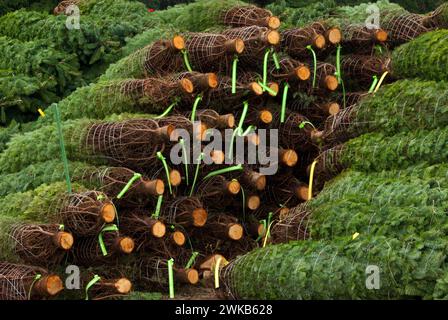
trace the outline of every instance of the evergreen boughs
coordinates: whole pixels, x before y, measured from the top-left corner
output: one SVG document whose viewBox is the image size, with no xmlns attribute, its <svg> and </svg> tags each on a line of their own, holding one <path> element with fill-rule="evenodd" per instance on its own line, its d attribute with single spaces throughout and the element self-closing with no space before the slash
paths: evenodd
<svg viewBox="0 0 448 320">
<path fill-rule="evenodd" d="M 45 161 L 59 157 L 60 152 L 59 141 L 59 137 L 54 123 L 33 131 L 27 132 L 21 135 L 14 136 L 9 143 L 7 149 L 0 154 L 0 174 L 16 172 L 34 163 Z M 80 120 L 64 122 L 63 127 L 65 145 L 68 156 L 75 160 L 81 160 L 85 159 L 86 155 L 79 151 L 83 141 L 82 137 L 85 133 L 86 129 L 93 121 L 82 119 Z"/>
<path fill-rule="evenodd" d="M 0 34 L 24 41 L 28 41 L 41 39 L 47 41 L 48 45 L 54 45 L 59 49 L 71 53 L 75 53 L 83 64 L 90 65 L 103 58 L 106 48 L 100 37 L 100 33 L 95 22 L 91 20 L 87 17 L 83 17 L 82 24 L 80 29 L 68 29 L 66 25 L 67 17 L 61 15 L 57 16 L 38 12 L 21 10 L 10 13 L 4 16 L 0 17 Z"/>
<path fill-rule="evenodd" d="M 418 78 L 442 81 L 448 81 L 448 30 L 439 30 L 424 34 L 416 39 L 401 46 L 395 49 L 392 54 L 392 65 L 394 75 L 401 78 Z"/>
<path fill-rule="evenodd" d="M 12 193 L 0 198 L 0 204 L 2 208 L 2 216 L 18 218 L 31 221 L 50 222 L 59 222 L 57 217 L 58 211 L 58 205 L 63 198 L 67 195 L 67 187 L 64 181 L 51 184 L 45 184 L 33 190 L 21 193 Z M 78 184 L 72 184 L 73 191 L 80 192 L 86 191 L 86 188 Z"/>
<path fill-rule="evenodd" d="M 330 241 L 305 241 L 271 246 L 253 251 L 237 259 L 223 271 L 226 288 L 234 297 L 242 299 L 386 299 L 433 298 L 437 282 L 439 287 L 436 292 L 439 296 L 445 274 L 447 253 L 447 242 L 441 238 L 430 235 L 423 237 L 410 236 L 406 241 L 381 236 L 371 237 L 361 235 L 353 241 L 350 237 L 336 239 Z M 367 266 L 378 266 L 380 283 L 379 289 L 371 290 L 366 287 L 367 277 L 372 272 L 366 273 Z"/>
<path fill-rule="evenodd" d="M 200 0 L 184 6 L 185 5 L 175 6 L 164 11 L 155 12 L 164 22 L 173 24 L 177 28 L 182 31 L 186 31 L 197 32 L 216 27 L 218 25 L 222 24 L 221 17 L 222 13 L 231 8 L 238 5 L 247 5 L 247 3 L 237 0 L 220 1 L 208 0 Z"/>
<path fill-rule="evenodd" d="M 0 69 L 10 69 L 15 72 L 22 74 L 36 77 L 41 81 L 56 81 L 58 87 L 54 89 L 56 93 L 62 95 L 69 90 L 74 88 L 79 85 L 80 78 L 79 65 L 75 55 L 61 52 L 53 49 L 41 41 L 22 42 L 18 40 L 5 37 L 0 37 Z"/>
<path fill-rule="evenodd" d="M 448 157 L 448 129 L 444 128 L 429 131 L 425 130 L 417 130 L 413 132 L 403 132 L 391 137 L 388 137 L 380 133 L 373 133 L 364 135 L 349 141 L 344 145 L 339 158 L 337 162 L 344 167 L 366 172 L 375 171 L 380 171 L 390 169 L 405 168 L 421 162 L 426 162 L 430 164 L 443 163 Z"/>
</svg>

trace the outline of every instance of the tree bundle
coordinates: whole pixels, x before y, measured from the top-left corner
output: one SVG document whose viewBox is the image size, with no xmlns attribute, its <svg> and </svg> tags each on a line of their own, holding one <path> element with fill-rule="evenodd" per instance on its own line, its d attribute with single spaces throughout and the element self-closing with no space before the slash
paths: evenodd
<svg viewBox="0 0 448 320">
<path fill-rule="evenodd" d="M 411 236 L 405 241 L 387 237 L 378 236 L 370 237 L 361 235 L 356 239 L 340 238 L 330 241 L 306 241 L 277 245 L 259 249 L 238 258 L 225 267 L 221 275 L 225 283 L 223 291 L 231 297 L 242 299 L 415 299 L 421 298 L 428 299 L 437 297 L 444 285 L 446 265 L 446 241 L 434 236 Z M 368 290 L 365 283 L 376 287 L 374 279 L 366 277 L 372 274 L 372 268 L 378 268 L 380 283 L 379 289 Z"/>
<path fill-rule="evenodd" d="M 102 43 L 98 29 L 95 25 L 94 21 L 90 21 L 88 17 L 84 17 L 81 29 L 68 30 L 66 26 L 66 17 L 49 15 L 44 13 L 23 10 L 19 10 L 0 17 L 0 34 L 23 41 L 27 41 L 40 39 L 45 41 L 50 45 L 54 45 L 59 49 L 69 53 L 75 53 L 78 57 L 81 63 L 87 65 L 94 63 L 102 58 L 106 49 Z"/>
<path fill-rule="evenodd" d="M 411 132 L 417 129 L 432 129 L 443 128 L 448 122 L 446 115 L 448 103 L 447 99 L 448 87 L 444 82 L 413 80 L 401 80 L 383 87 L 374 95 L 365 96 L 356 104 L 327 119 L 325 127 L 325 139 L 329 142 L 341 142 L 365 133 L 379 131 L 386 135 L 393 135 L 397 133 L 407 131 Z"/>
<path fill-rule="evenodd" d="M 399 133 L 390 137 L 380 133 L 370 133 L 351 140 L 344 144 L 334 147 L 323 152 L 319 155 L 316 170 L 317 175 L 332 177 L 346 168 L 351 168 L 366 172 L 372 172 L 390 169 L 405 168 L 418 163 L 425 162 L 431 164 L 442 163 L 446 160 L 447 129 L 435 129 L 433 130 L 417 130 L 411 133 L 407 132 Z"/>
<path fill-rule="evenodd" d="M 51 273 L 47 270 L 37 267 L 18 264 L 14 264 L 6 262 L 0 262 L 0 299 L 5 300 L 19 300 L 42 299 L 54 297 L 60 293 L 63 289 L 63 283 L 61 279 L 58 275 Z"/>
<path fill-rule="evenodd" d="M 427 33 L 414 40 L 402 45 L 394 50 L 391 57 L 394 76 L 402 78 L 420 78 L 429 80 L 444 81 L 448 80 L 446 73 L 448 62 L 447 58 L 448 47 L 447 43 L 448 35 L 448 30 L 440 30 Z"/>
<path fill-rule="evenodd" d="M 22 218 L 31 221 L 41 221 L 45 223 L 62 223 L 68 231 L 70 231 L 77 235 L 93 235 L 98 233 L 107 223 L 111 223 L 115 220 L 117 213 L 113 203 L 107 198 L 105 194 L 99 192 L 86 190 L 82 186 L 74 184 L 73 187 L 76 192 L 68 194 L 64 183 L 55 183 L 47 185 L 43 185 L 33 190 L 22 193 L 12 193 L 0 199 L 3 208 L 2 213 L 3 216 Z"/>
<path fill-rule="evenodd" d="M 66 231 L 62 231 L 59 224 L 43 224 L 27 222 L 15 217 L 2 216 L 0 218 L 1 233 L 0 231 L 1 245 L 1 260 L 12 262 L 23 262 L 35 265 L 47 266 L 61 263 L 66 256 L 66 253 L 72 248 L 74 240 L 72 234 Z"/>
<path fill-rule="evenodd" d="M 68 54 L 53 49 L 41 41 L 34 41 L 24 42 L 14 39 L 10 39 L 6 37 L 0 37 L 1 46 L 0 47 L 0 68 L 5 69 L 10 69 L 17 73 L 37 77 L 42 82 L 52 81 L 57 81 L 57 87 L 53 89 L 54 93 L 62 96 L 69 90 L 74 88 L 79 84 L 80 78 L 79 66 L 76 55 Z"/>
</svg>

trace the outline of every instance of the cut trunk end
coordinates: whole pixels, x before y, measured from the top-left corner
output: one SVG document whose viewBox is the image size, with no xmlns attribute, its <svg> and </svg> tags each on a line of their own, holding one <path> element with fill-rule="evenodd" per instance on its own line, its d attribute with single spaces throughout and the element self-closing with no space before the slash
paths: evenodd
<svg viewBox="0 0 448 320">
<path fill-rule="evenodd" d="M 266 23 L 268 28 L 273 29 L 275 29 L 274 30 L 279 28 L 281 24 L 281 22 L 279 18 L 275 16 L 271 16 L 267 18 L 267 23 Z"/>
<path fill-rule="evenodd" d="M 388 37 L 388 33 L 385 30 L 379 29 L 375 32 L 375 40 L 382 43 L 387 41 Z"/>
<path fill-rule="evenodd" d="M 102 219 L 105 223 L 109 223 L 113 222 L 116 216 L 116 211 L 115 206 L 111 203 L 108 203 L 104 204 L 100 211 L 100 215 Z"/>
<path fill-rule="evenodd" d="M 162 140 L 169 141 L 171 136 L 173 133 L 175 129 L 175 127 L 174 126 L 170 124 L 156 129 L 156 133 Z"/>
<path fill-rule="evenodd" d="M 35 295 L 42 296 L 54 296 L 56 295 L 64 289 L 62 280 L 61 280 L 59 276 L 55 275 L 49 275 L 43 277 L 37 281 L 36 282 L 33 287 L 32 290 Z"/>
<path fill-rule="evenodd" d="M 333 91 L 334 91 L 338 88 L 339 84 L 338 85 L 338 80 L 335 76 L 331 75 L 327 75 L 329 76 L 326 76 L 324 82 L 325 82 L 325 86 L 328 90 Z"/>
<path fill-rule="evenodd" d="M 323 110 L 329 115 L 335 115 L 340 112 L 340 107 L 339 103 L 334 102 L 330 102 L 332 103 L 325 104 Z"/>
<path fill-rule="evenodd" d="M 181 50 L 185 49 L 185 42 L 183 37 L 178 35 L 176 36 L 174 36 L 171 42 L 171 46 L 175 49 L 180 51 Z"/>
<path fill-rule="evenodd" d="M 169 177 L 171 185 L 175 187 L 179 186 L 181 183 L 181 179 L 182 181 L 181 175 L 179 171 L 175 169 L 172 169 L 169 173 Z"/>
<path fill-rule="evenodd" d="M 295 73 L 294 73 L 296 78 L 302 81 L 306 81 L 310 78 L 311 74 L 310 69 L 306 66 L 300 66 L 295 69 Z"/>
<path fill-rule="evenodd" d="M 143 181 L 141 185 L 142 185 L 143 193 L 148 195 L 157 196 L 164 194 L 165 189 L 165 185 L 162 179 L 155 179 L 155 180 Z"/>
<path fill-rule="evenodd" d="M 261 110 L 259 113 L 259 119 L 262 123 L 266 124 L 270 124 L 272 122 L 273 118 L 272 112 L 271 112 L 268 110 Z"/>
<path fill-rule="evenodd" d="M 277 96 L 279 90 L 279 86 L 278 83 L 273 82 L 269 82 L 271 83 L 268 83 L 268 87 L 272 90 L 272 92 L 268 91 L 269 95 L 274 97 Z"/>
<path fill-rule="evenodd" d="M 313 46 L 318 49 L 323 49 L 325 47 L 326 43 L 325 37 L 324 36 L 319 34 L 320 35 L 316 35 L 313 40 Z"/>
<path fill-rule="evenodd" d="M 326 38 L 329 42 L 330 43 L 334 45 L 339 44 L 342 40 L 342 34 L 340 29 L 338 28 L 330 28 L 326 33 Z"/>
<path fill-rule="evenodd" d="M 306 185 L 301 185 L 296 188 L 296 196 L 299 200 L 306 201 L 310 200 L 309 197 L 309 187 Z"/>
<path fill-rule="evenodd" d="M 134 249 L 135 245 L 134 241 L 132 238 L 128 237 L 120 237 L 118 240 L 118 248 L 121 253 L 128 254 L 132 253 Z"/>
<path fill-rule="evenodd" d="M 253 210 L 257 210 L 260 206 L 261 202 L 260 197 L 257 195 L 252 195 L 248 197 L 247 202 L 247 208 L 253 211 Z"/>
<path fill-rule="evenodd" d="M 280 42 L 280 33 L 274 30 L 269 30 L 271 31 L 267 31 L 263 36 L 263 40 L 268 44 L 274 46 L 279 44 Z"/>
<path fill-rule="evenodd" d="M 131 291 L 132 287 L 132 285 L 131 281 L 126 278 L 120 278 L 122 279 L 118 279 L 114 284 L 114 288 L 115 287 L 117 293 L 122 294 L 127 294 Z"/>
<path fill-rule="evenodd" d="M 166 232 L 166 227 L 164 223 L 160 221 L 156 221 L 152 224 L 151 229 L 151 233 L 154 237 L 159 238 L 161 238 L 165 236 Z"/>
<path fill-rule="evenodd" d="M 223 151 L 219 150 L 212 150 L 210 154 L 212 160 L 214 164 L 223 164 L 225 160 L 225 155 Z"/>
<path fill-rule="evenodd" d="M 280 151 L 280 157 L 281 163 L 289 167 L 293 167 L 297 164 L 298 160 L 298 155 L 294 150 L 290 149 L 283 149 L 281 150 Z"/>
<path fill-rule="evenodd" d="M 253 93 L 258 96 L 262 95 L 263 93 L 263 88 L 258 84 L 259 83 L 253 82 L 249 84 L 248 85 L 248 89 Z"/>
<path fill-rule="evenodd" d="M 74 241 L 73 235 L 67 232 L 60 231 L 56 233 L 54 237 L 54 241 L 58 248 L 59 248 L 66 251 L 71 249 L 73 245 Z"/>
<path fill-rule="evenodd" d="M 178 281 L 184 284 L 188 284 L 193 285 L 197 284 L 199 281 L 199 274 L 197 270 L 195 269 L 190 268 L 188 269 L 179 269 L 175 270 L 176 278 Z"/>
<path fill-rule="evenodd" d="M 186 78 L 179 80 L 179 85 L 182 91 L 189 94 L 193 93 L 194 89 L 194 85 L 192 81 Z"/>
<path fill-rule="evenodd" d="M 240 54 L 244 51 L 245 45 L 243 40 L 239 39 L 233 39 L 225 42 L 225 44 L 226 52 L 229 54 Z"/>
<path fill-rule="evenodd" d="M 210 89 L 216 88 L 218 84 L 218 79 L 216 74 L 214 73 L 205 73 L 207 74 L 202 74 L 196 75 L 190 78 L 193 84 L 194 88 L 195 88 L 201 92 L 206 91 Z"/>
<path fill-rule="evenodd" d="M 232 240 L 238 241 L 239 240 L 243 237 L 243 228 L 240 224 L 236 223 L 232 223 L 227 226 L 227 237 Z"/>
<path fill-rule="evenodd" d="M 183 232 L 179 231 L 174 231 L 171 236 L 172 239 L 174 243 L 178 246 L 183 246 L 185 244 L 186 240 L 186 238 Z"/>
<path fill-rule="evenodd" d="M 237 180 L 233 180 L 229 182 L 228 181 L 226 188 L 227 192 L 231 195 L 237 195 L 240 191 L 241 187 L 239 182 Z"/>
<path fill-rule="evenodd" d="M 226 114 L 224 115 L 220 115 L 217 120 L 218 126 L 222 128 L 233 128 L 235 125 L 235 118 L 233 114 Z"/>
<path fill-rule="evenodd" d="M 258 172 L 252 171 L 248 173 L 248 181 L 250 185 L 260 191 L 265 189 L 266 185 L 266 177 Z"/>
<path fill-rule="evenodd" d="M 207 220 L 207 217 L 208 215 L 206 210 L 202 208 L 196 208 L 198 209 L 193 210 L 192 217 L 193 222 L 193 226 L 198 227 L 203 227 L 205 224 Z"/>
</svg>

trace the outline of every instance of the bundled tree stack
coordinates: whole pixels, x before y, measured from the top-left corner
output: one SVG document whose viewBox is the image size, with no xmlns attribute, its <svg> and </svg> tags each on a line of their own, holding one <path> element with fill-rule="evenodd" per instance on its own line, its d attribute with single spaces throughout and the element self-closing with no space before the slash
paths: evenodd
<svg viewBox="0 0 448 320">
<path fill-rule="evenodd" d="M 280 19 L 267 10 L 247 4 L 200 1 L 185 8 L 219 25 L 217 29 L 201 30 L 182 13 L 174 24 L 183 34 L 174 33 L 151 43 L 111 66 L 100 81 L 78 89 L 46 110 L 46 116 L 24 127 L 22 133 L 12 136 L 0 155 L 0 208 L 1 238 L 6 239 L 3 259 L 24 278 L 31 276 L 25 270 L 41 267 L 58 273 L 67 263 L 83 267 L 82 283 L 88 298 L 102 299 L 120 297 L 132 290 L 169 292 L 195 285 L 211 286 L 219 272 L 227 294 L 242 298 L 288 298 L 300 296 L 297 289 L 290 290 L 285 283 L 278 284 L 276 262 L 281 268 L 281 279 L 289 283 L 300 283 L 305 290 L 303 298 L 321 298 L 332 292 L 324 284 L 327 279 L 311 272 L 316 265 L 323 270 L 333 263 L 339 279 L 349 285 L 353 272 L 361 270 L 365 261 L 374 256 L 381 267 L 391 263 L 387 247 L 398 257 L 392 266 L 410 263 L 417 268 L 422 267 L 433 252 L 438 256 L 424 273 L 405 277 L 398 271 L 389 275 L 384 289 L 376 295 L 348 285 L 354 290 L 333 288 L 339 298 L 439 296 L 431 285 L 443 278 L 445 243 L 431 242 L 422 246 L 421 242 L 439 235 L 436 229 L 427 227 L 435 220 L 423 219 L 414 225 L 415 216 L 424 216 L 439 199 L 414 212 L 400 210 L 406 198 L 385 209 L 374 201 L 359 204 L 350 193 L 336 200 L 331 190 L 312 200 L 327 180 L 348 167 L 361 173 L 349 175 L 347 183 L 366 183 L 371 172 L 399 169 L 414 162 L 439 163 L 446 159 L 446 144 L 444 83 L 436 83 L 438 92 L 428 96 L 424 92 L 440 79 L 427 75 L 428 82 L 396 79 L 408 77 L 413 68 L 404 62 L 413 48 L 412 42 L 392 51 L 397 45 L 410 39 L 408 34 L 393 33 L 397 25 L 408 27 L 408 23 L 389 12 L 390 24 L 383 29 L 373 31 L 324 19 L 313 21 L 303 26 L 280 31 Z M 429 27 L 424 18 L 412 21 L 428 31 L 443 26 L 444 6 L 424 17 L 433 21 Z M 409 239 L 407 247 L 394 240 L 411 225 L 418 231 L 432 231 Z M 361 212 L 352 227 L 331 229 L 332 224 L 342 225 L 351 209 Z M 418 192 L 418 182 L 432 182 L 426 176 L 402 189 L 409 195 Z M 317 240 L 290 245 L 271 246 L 272 242 L 308 239 L 312 236 Z M 352 231 L 364 234 L 359 245 L 343 238 Z M 40 288 L 33 298 L 52 296 L 60 291 L 55 283 L 51 293 Z M 254 284 L 263 280 L 253 278 L 261 269 L 266 283 L 259 293 Z M 353 265 L 359 247 L 371 255 Z M 87 0 L 79 5 L 97 15 L 101 12 Z M 261 129 L 278 129 L 278 146 L 269 130 L 266 138 Z M 37 282 L 28 285 L 28 279 L 17 283 L 32 293 Z M 226 145 L 210 144 L 218 135 L 225 136 Z M 259 265 L 259 258 L 267 252 L 272 263 Z M 391 216 L 401 220 L 400 230 L 386 219 Z M 422 289 L 413 283 L 419 276 L 427 278 Z M 268 142 L 265 158 L 256 150 Z M 304 270 L 289 272 L 290 264 L 302 266 Z M 401 106 L 405 100 L 418 105 L 413 109 Z M 422 37 L 442 37 L 443 29 Z M 378 193 L 378 200 L 388 197 L 388 188 Z M 393 280 L 401 278 L 403 288 L 394 286 Z M 443 198 L 446 189 L 442 184 L 437 195 Z M 382 226 L 366 230 L 369 221 Z M 31 277 L 51 273 L 33 270 Z M 249 255 L 236 258 L 256 248 L 265 247 Z M 435 209 L 432 213 L 445 222 L 440 211 Z M 342 216 L 335 214 L 340 207 L 348 211 Z M 325 251 L 321 264 L 317 263 L 320 251 Z M 80 298 L 67 289 L 66 297 Z M 381 186 L 383 177 L 378 172 L 377 185 Z M 366 218 L 374 212 L 378 215 L 373 221 Z M 431 43 L 420 38 L 420 47 Z M 4 295 L 12 299 L 18 298 L 7 291 Z M 289 252 L 294 252 L 290 259 L 282 259 Z M 403 250 L 412 247 L 410 256 Z M 411 93 L 419 85 L 423 90 Z M 412 117 L 423 112 L 426 117 Z M 420 66 L 417 57 L 412 65 Z"/>
</svg>

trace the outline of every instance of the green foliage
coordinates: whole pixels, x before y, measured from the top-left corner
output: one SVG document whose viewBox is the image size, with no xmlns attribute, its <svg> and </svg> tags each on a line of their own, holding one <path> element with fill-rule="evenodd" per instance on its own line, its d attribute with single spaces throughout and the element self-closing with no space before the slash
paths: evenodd
<svg viewBox="0 0 448 320">
<path fill-rule="evenodd" d="M 59 223 L 57 215 L 57 207 L 67 194 L 67 187 L 65 182 L 57 182 L 52 184 L 44 184 L 35 189 L 21 193 L 12 193 L 0 198 L 0 203 L 2 210 L 2 216 L 12 217 L 32 221 L 38 221 L 44 223 Z M 81 192 L 86 191 L 86 188 L 76 183 L 72 185 L 74 192 Z"/>
<path fill-rule="evenodd" d="M 305 241 L 271 246 L 253 251 L 237 259 L 226 268 L 226 283 L 231 285 L 230 289 L 233 295 L 242 299 L 377 299 L 432 298 L 437 280 L 444 276 L 446 265 L 447 242 L 437 236 L 417 237 L 401 240 L 379 236 L 371 237 L 360 235 L 355 241 L 350 238 L 335 239 L 331 241 Z M 366 268 L 370 265 L 378 266 L 380 273 L 380 287 L 377 291 L 366 288 Z"/>
<path fill-rule="evenodd" d="M 145 47 L 160 39 L 168 39 L 179 32 L 170 24 L 164 24 L 158 27 L 150 29 L 143 32 L 128 40 L 126 46 L 123 47 L 122 52 L 123 59 L 121 60 L 128 58 L 128 56 L 140 49 Z M 107 79 L 107 74 L 114 70 L 113 64 L 106 72 L 106 77 Z M 120 60 L 116 63 L 120 65 Z"/>
<path fill-rule="evenodd" d="M 326 0 L 315 2 L 305 1 L 301 4 L 297 3 L 298 7 L 293 7 L 289 5 L 289 1 L 282 0 L 280 1 L 275 1 L 266 7 L 268 9 L 273 12 L 273 14 L 279 17 L 281 21 L 281 29 L 288 29 L 303 26 L 311 22 L 329 17 L 336 6 L 335 0 Z"/>
<path fill-rule="evenodd" d="M 442 81 L 448 81 L 448 30 L 440 30 L 427 33 L 410 42 L 403 45 L 395 49 L 392 54 L 392 60 L 393 74 L 398 77 L 403 78 L 418 78 Z"/>
<path fill-rule="evenodd" d="M 410 131 L 414 131 L 418 129 L 424 129 L 428 130 L 433 129 L 442 128 L 448 125 L 448 82 L 443 82 L 412 80 L 401 80 L 382 87 L 376 94 L 364 98 L 358 103 L 357 110 L 347 129 L 347 133 L 353 135 L 357 135 L 368 132 L 379 131 L 386 135 L 392 135 L 399 132 Z"/>
<path fill-rule="evenodd" d="M 44 13 L 24 10 L 19 10 L 0 17 L 0 34 L 24 41 L 29 41 L 41 39 L 47 41 L 48 45 L 54 45 L 59 49 L 69 53 L 75 53 L 83 64 L 90 65 L 103 58 L 107 48 L 103 45 L 99 30 L 96 26 L 96 22 L 87 17 L 83 17 L 81 29 L 75 29 L 69 30 L 66 26 L 67 17 L 62 15 L 56 16 Z"/>
<path fill-rule="evenodd" d="M 346 168 L 367 172 L 403 168 L 409 167 L 418 163 L 425 162 L 429 164 L 433 164 L 445 162 L 448 156 L 448 128 L 429 130 L 417 130 L 413 132 L 403 132 L 391 137 L 386 136 L 381 133 L 376 133 L 366 134 L 351 140 L 344 145 L 340 157 L 337 161 Z"/>
<path fill-rule="evenodd" d="M 34 163 L 46 161 L 52 159 L 56 159 L 60 157 L 59 137 L 56 128 L 55 123 L 20 135 L 15 135 L 10 141 L 7 148 L 0 155 L 0 174 L 17 172 Z M 83 148 L 83 136 L 86 130 L 92 121 L 84 119 L 80 119 L 75 121 L 68 121 L 63 123 L 64 141 L 68 157 L 74 160 L 83 160 L 88 156 L 82 152 Z"/>
<path fill-rule="evenodd" d="M 110 66 L 100 78 L 100 81 L 107 80 L 129 78 L 144 78 L 146 75 L 144 67 L 145 59 L 147 51 L 145 48 L 157 40 L 162 39 L 168 39 L 173 37 L 177 33 L 171 25 L 167 25 L 159 28 L 150 29 L 129 40 L 128 44 L 123 48 L 123 52 L 126 56 Z"/>
<path fill-rule="evenodd" d="M 56 93 L 62 95 L 71 89 L 79 85 L 80 79 L 79 65 L 76 56 L 58 51 L 50 47 L 42 41 L 38 41 L 22 42 L 18 40 L 5 37 L 0 37 L 0 68 L 5 70 L 9 69 L 16 73 L 37 77 L 41 81 L 57 81 L 58 87 Z"/>
<path fill-rule="evenodd" d="M 219 1 L 209 0 L 199 0 L 187 5 L 181 5 L 175 6 L 164 11 L 155 12 L 164 22 L 173 24 L 177 28 L 182 31 L 199 32 L 214 27 L 218 24 L 222 24 L 220 20 L 220 16 L 222 12 L 231 8 L 237 5 L 246 5 L 248 4 L 238 0 Z"/>
<path fill-rule="evenodd" d="M 0 197 L 11 193 L 24 192 L 36 188 L 45 183 L 52 183 L 65 180 L 63 160 L 57 159 L 31 164 L 22 170 L 15 173 L 5 174 L 0 182 Z M 98 171 L 107 167 L 98 167 L 82 162 L 73 161 L 69 163 L 69 171 L 71 180 L 77 182 L 81 183 L 85 186 L 93 189 L 101 187 L 101 186 L 95 184 L 94 181 L 87 181 L 85 178 Z"/>
<path fill-rule="evenodd" d="M 29 117 L 28 112 L 31 116 L 31 120 L 37 116 L 37 110 L 40 106 L 43 110 L 47 104 L 60 100 L 60 97 L 55 93 L 58 84 L 55 79 L 51 78 L 47 80 L 41 80 L 37 78 L 19 74 L 13 75 L 0 76 L 0 108 L 5 111 L 5 118 L 0 121 L 4 123 L 9 123 L 12 119 L 16 119 L 18 121 L 24 121 Z"/>
<path fill-rule="evenodd" d="M 15 225 L 23 221 L 22 219 L 15 217 L 6 216 L 0 215 L 0 261 L 7 261 L 11 263 L 19 263 L 20 261 L 19 257 L 15 253 L 15 241 L 10 237 L 10 232 Z"/>
</svg>

